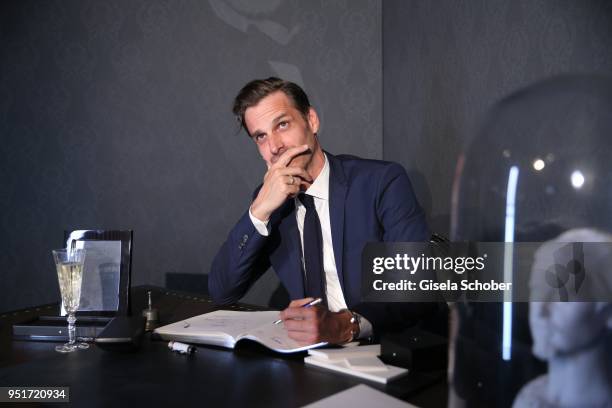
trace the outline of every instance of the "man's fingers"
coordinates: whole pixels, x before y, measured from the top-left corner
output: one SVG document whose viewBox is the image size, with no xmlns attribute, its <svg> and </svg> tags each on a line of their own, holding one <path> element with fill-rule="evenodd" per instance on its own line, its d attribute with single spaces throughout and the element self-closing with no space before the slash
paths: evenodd
<svg viewBox="0 0 612 408">
<path fill-rule="evenodd" d="M 286 167 L 291 161 L 294 157 L 307 151 L 309 147 L 306 145 L 299 146 L 290 148 L 283 153 L 272 167 L 278 168 L 282 167 Z"/>
<path fill-rule="evenodd" d="M 296 167 L 286 167 L 282 168 L 278 168 L 269 170 L 264 176 L 264 183 L 270 180 L 275 179 L 282 178 L 283 183 L 291 185 L 301 183 L 303 180 L 307 182 L 312 183 L 313 181 L 310 175 L 304 169 Z M 293 183 L 291 181 L 292 178 L 294 178 Z"/>
<path fill-rule="evenodd" d="M 313 344 L 321 341 L 320 337 L 315 333 L 309 332 L 291 331 L 286 332 L 290 338 L 298 342 L 306 345 L 309 344 Z"/>
<path fill-rule="evenodd" d="M 292 187 L 296 187 L 298 191 L 299 189 L 299 185 L 303 182 L 299 177 L 291 175 L 286 175 L 285 178 L 285 182 L 288 186 Z"/>
<path fill-rule="evenodd" d="M 292 307 L 281 311 L 280 318 L 284 320 L 293 319 L 301 319 L 299 320 L 307 319 L 312 316 L 312 310 L 306 312 L 309 308 L 296 307 Z"/>
<path fill-rule="evenodd" d="M 290 308 L 286 309 L 281 313 L 281 317 L 283 320 L 292 319 L 302 319 L 302 320 L 315 318 L 317 311 L 316 307 L 302 308 L 304 307 L 298 307 L 294 308 Z"/>
<path fill-rule="evenodd" d="M 278 170 L 280 174 L 292 176 L 299 177 L 309 182 L 313 181 L 311 177 L 305 169 L 297 167 L 285 167 L 287 168 L 280 169 Z"/>
<path fill-rule="evenodd" d="M 282 176 L 280 188 L 282 192 L 283 191 L 290 193 L 298 192 L 299 191 L 299 187 L 302 182 L 302 180 L 298 177 L 288 175 L 286 176 Z"/>
<path fill-rule="evenodd" d="M 289 319 L 296 318 L 303 319 L 309 316 L 309 312 L 310 313 L 314 312 L 313 308 L 307 308 L 301 307 L 314 300 L 314 299 L 310 297 L 308 298 L 294 300 L 290 303 L 287 309 L 283 310 L 280 314 L 280 319 L 284 320 Z"/>
<path fill-rule="evenodd" d="M 292 319 L 288 319 L 283 321 L 284 328 L 288 331 L 312 332 L 317 330 L 316 324 L 313 323 L 313 320 L 304 320 Z"/>
</svg>

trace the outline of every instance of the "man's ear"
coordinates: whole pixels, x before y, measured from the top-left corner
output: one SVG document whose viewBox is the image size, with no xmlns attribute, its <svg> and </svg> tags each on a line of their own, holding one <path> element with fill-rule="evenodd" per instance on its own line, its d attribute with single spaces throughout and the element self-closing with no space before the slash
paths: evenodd
<svg viewBox="0 0 612 408">
<path fill-rule="evenodd" d="M 310 128 L 313 133 L 318 133 L 319 129 L 319 120 L 318 115 L 315 110 L 315 109 L 311 107 L 309 108 L 308 117 L 308 123 Z"/>
</svg>

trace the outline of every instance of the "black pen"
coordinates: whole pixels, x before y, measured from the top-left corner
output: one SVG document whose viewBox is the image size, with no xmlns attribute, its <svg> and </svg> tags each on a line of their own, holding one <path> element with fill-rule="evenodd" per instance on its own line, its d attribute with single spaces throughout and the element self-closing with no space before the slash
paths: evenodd
<svg viewBox="0 0 612 408">
<path fill-rule="evenodd" d="M 312 306 L 316 305 L 322 302 L 322 300 L 321 298 L 317 298 L 312 301 L 307 303 L 307 304 L 300 306 L 303 308 L 308 308 Z M 279 319 L 272 324 L 278 324 L 282 322 L 283 320 L 281 319 Z"/>
</svg>

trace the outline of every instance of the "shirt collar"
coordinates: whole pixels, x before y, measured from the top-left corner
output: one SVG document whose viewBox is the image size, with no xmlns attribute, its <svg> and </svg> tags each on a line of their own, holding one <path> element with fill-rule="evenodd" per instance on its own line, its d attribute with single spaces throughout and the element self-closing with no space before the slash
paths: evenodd
<svg viewBox="0 0 612 408">
<path fill-rule="evenodd" d="M 329 184 L 330 168 L 326 153 L 324 153 L 324 165 L 320 173 L 311 185 L 305 192 L 307 194 L 324 200 L 328 200 L 329 194 Z"/>
</svg>

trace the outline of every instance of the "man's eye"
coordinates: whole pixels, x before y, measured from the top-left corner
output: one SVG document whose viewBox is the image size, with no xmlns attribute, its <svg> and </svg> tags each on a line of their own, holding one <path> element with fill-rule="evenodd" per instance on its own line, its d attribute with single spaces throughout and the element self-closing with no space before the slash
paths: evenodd
<svg viewBox="0 0 612 408">
<path fill-rule="evenodd" d="M 256 142 L 260 142 L 265 139 L 265 134 L 258 134 L 254 136 L 255 143 Z"/>
<path fill-rule="evenodd" d="M 279 123 L 279 127 L 280 129 L 284 129 L 288 127 L 289 123 L 290 122 L 284 121 L 283 121 Z"/>
</svg>

